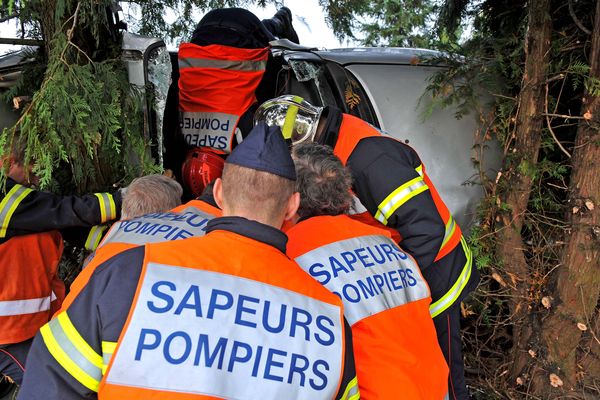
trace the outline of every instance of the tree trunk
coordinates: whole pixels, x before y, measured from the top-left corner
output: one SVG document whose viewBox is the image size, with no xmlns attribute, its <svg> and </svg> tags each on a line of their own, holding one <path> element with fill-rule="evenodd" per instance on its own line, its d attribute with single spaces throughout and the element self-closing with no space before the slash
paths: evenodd
<svg viewBox="0 0 600 400">
<path fill-rule="evenodd" d="M 57 0 L 35 0 L 30 3 L 29 7 L 39 15 L 39 21 L 43 39 L 44 41 L 44 50 L 46 59 L 49 56 L 51 48 L 51 41 L 56 31 L 56 18 L 54 10 L 56 10 Z"/>
<path fill-rule="evenodd" d="M 560 376 L 565 383 L 564 388 L 569 391 L 574 390 L 578 381 L 583 378 L 600 380 L 600 376 L 589 374 L 581 368 L 581 358 L 585 359 L 589 369 L 598 371 L 598 358 L 600 354 L 598 313 L 596 309 L 600 294 L 600 97 L 593 96 L 586 90 L 582 103 L 582 115 L 585 119 L 579 123 L 573 154 L 567 216 L 570 228 L 566 238 L 561 260 L 561 266 L 557 271 L 557 281 L 555 296 L 557 306 L 552 314 L 544 321 L 542 333 L 545 343 L 548 347 L 548 362 L 555 367 L 554 373 Z M 600 1 L 596 1 L 594 27 L 590 55 L 590 78 L 600 79 Z"/>
<path fill-rule="evenodd" d="M 544 108 L 545 87 L 552 26 L 549 12 L 550 0 L 530 0 L 529 5 L 528 28 L 525 40 L 525 66 L 519 99 L 519 105 L 513 146 L 509 149 L 510 154 L 506 156 L 502 185 L 505 189 L 501 201 L 510 207 L 510 211 L 501 215 L 502 228 L 498 232 L 498 241 L 497 254 L 503 262 L 504 270 L 514 284 L 510 308 L 513 325 L 513 343 L 511 376 L 513 382 L 522 372 L 531 358 L 527 352 L 532 325 L 528 319 L 530 303 L 528 299 L 529 275 L 521 236 L 521 232 L 532 186 L 532 179 L 539 152 L 543 120 L 541 114 Z"/>
</svg>

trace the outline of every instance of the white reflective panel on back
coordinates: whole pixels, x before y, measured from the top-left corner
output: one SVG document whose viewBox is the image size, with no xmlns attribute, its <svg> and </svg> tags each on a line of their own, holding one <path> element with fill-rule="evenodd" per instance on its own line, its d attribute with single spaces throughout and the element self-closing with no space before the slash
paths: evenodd
<svg viewBox="0 0 600 400">
<path fill-rule="evenodd" d="M 149 214 L 129 220 L 125 220 L 116 222 L 107 234 L 99 247 L 109 243 L 126 243 L 140 245 L 148 243 L 152 243 L 183 239 L 195 236 L 204 236 L 206 224 L 215 217 L 194 207 L 189 207 L 179 212 L 170 212 Z"/>
<path fill-rule="evenodd" d="M 235 130 L 239 116 L 231 114 L 212 112 L 192 112 L 186 111 L 181 113 L 180 118 L 180 127 L 186 143 L 191 146 L 198 147 L 209 147 L 229 152 L 231 148 L 231 143 Z"/>
<path fill-rule="evenodd" d="M 135 308 L 106 380 L 112 384 L 205 395 L 229 399 L 331 399 L 336 393 L 342 368 L 342 333 L 340 308 L 275 286 L 230 275 L 188 268 L 148 263 Z"/>
<path fill-rule="evenodd" d="M 336 294 L 343 300 L 346 318 L 351 325 L 365 318 L 385 310 L 404 305 L 430 296 L 429 289 L 412 258 L 398 248 L 396 244 L 386 236 L 376 235 L 369 235 L 336 242 L 323 246 L 296 258 L 295 261 L 307 272 L 328 289 Z"/>
<path fill-rule="evenodd" d="M 56 300 L 56 296 L 53 291 L 50 296 L 40 298 L 17 300 L 0 301 L 0 317 L 12 316 L 36 313 L 50 310 L 52 301 Z"/>
</svg>

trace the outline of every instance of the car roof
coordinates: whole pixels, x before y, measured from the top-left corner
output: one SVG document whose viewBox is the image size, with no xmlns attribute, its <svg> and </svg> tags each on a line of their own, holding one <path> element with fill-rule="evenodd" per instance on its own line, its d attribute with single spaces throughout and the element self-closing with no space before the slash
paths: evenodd
<svg viewBox="0 0 600 400">
<path fill-rule="evenodd" d="M 433 60 L 444 55 L 444 53 L 434 50 L 414 48 L 382 47 L 359 47 L 355 48 L 340 48 L 328 50 L 320 50 L 315 52 L 320 56 L 328 60 L 334 61 L 340 64 L 345 65 L 357 63 L 366 64 L 404 64 L 408 65 L 427 64 L 436 64 Z"/>
<path fill-rule="evenodd" d="M 342 65 L 359 64 L 383 64 L 406 65 L 420 65 L 443 66 L 445 63 L 441 60 L 445 53 L 435 50 L 416 48 L 384 47 L 359 47 L 349 48 L 319 49 L 315 47 L 309 47 L 293 43 L 286 39 L 281 39 L 270 42 L 272 52 L 274 56 L 282 56 L 287 60 L 305 60 L 315 61 L 321 59 L 335 62 Z"/>
<path fill-rule="evenodd" d="M 22 67 L 22 65 L 26 64 L 34 60 L 33 51 L 28 48 L 17 50 L 4 54 L 0 56 L 0 70 L 7 70 L 12 68 L 14 69 L 18 69 Z"/>
</svg>

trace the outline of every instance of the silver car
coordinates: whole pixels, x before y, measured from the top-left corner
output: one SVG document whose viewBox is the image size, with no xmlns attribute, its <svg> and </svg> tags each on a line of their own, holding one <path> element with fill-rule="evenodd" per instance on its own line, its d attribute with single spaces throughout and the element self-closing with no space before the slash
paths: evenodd
<svg viewBox="0 0 600 400">
<path fill-rule="evenodd" d="M 430 50 L 401 48 L 349 48 L 326 50 L 303 48 L 286 41 L 272 43 L 274 56 L 281 59 L 282 67 L 277 84 L 276 95 L 289 93 L 299 95 L 315 105 L 333 105 L 348 113 L 358 116 L 391 136 L 412 146 L 419 154 L 429 175 L 448 207 L 465 231 L 471 227 L 475 219 L 475 211 L 484 194 L 483 189 L 479 183 L 480 169 L 490 178 L 495 177 L 501 162 L 500 148 L 496 142 L 486 143 L 479 130 L 478 115 L 468 115 L 458 120 L 452 108 L 437 110 L 425 119 L 424 112 L 430 98 L 425 92 L 431 75 L 444 72 L 445 67 L 435 65 L 433 60 L 442 53 Z"/>
<path fill-rule="evenodd" d="M 483 188 L 478 183 L 481 170 L 493 179 L 500 166 L 500 150 L 496 142 L 484 143 L 475 114 L 457 120 L 453 109 L 436 110 L 430 117 L 423 119 L 423 111 L 428 99 L 427 95 L 423 96 L 430 77 L 445 68 L 428 61 L 441 54 L 432 50 L 399 48 L 350 48 L 323 50 L 299 46 L 285 40 L 272 42 L 272 53 L 276 73 L 272 75 L 270 98 L 285 94 L 299 95 L 315 105 L 331 105 L 359 117 L 392 136 L 414 147 L 420 156 L 430 176 L 448 207 L 465 231 L 474 223 L 476 208 L 483 196 Z M 130 82 L 144 91 L 151 87 L 153 103 L 149 101 L 144 105 L 146 134 L 157 162 L 163 165 L 163 155 L 177 129 L 177 86 L 178 70 L 176 53 L 168 53 L 162 40 L 124 32 L 123 59 L 128 70 Z M 13 55 L 0 60 L 0 78 L 12 78 L 18 69 L 14 64 L 25 61 Z M 1 110 L 2 126 L 8 126 L 14 119 Z M 472 159 L 477 159 L 481 164 L 475 165 Z"/>
</svg>

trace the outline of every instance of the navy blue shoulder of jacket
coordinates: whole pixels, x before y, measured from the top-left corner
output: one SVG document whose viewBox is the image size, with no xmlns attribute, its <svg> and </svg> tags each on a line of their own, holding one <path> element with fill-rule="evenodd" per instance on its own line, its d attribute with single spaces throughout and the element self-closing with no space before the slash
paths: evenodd
<svg viewBox="0 0 600 400">
<path fill-rule="evenodd" d="M 82 336 L 92 343 L 99 343 L 103 341 L 116 341 L 119 336 L 127 318 L 138 284 L 142 269 L 144 257 L 144 247 L 140 246 L 120 253 L 109 259 L 97 267 L 83 290 L 68 309 L 69 315 Z M 101 330 L 94 324 L 86 321 L 101 321 Z"/>
<path fill-rule="evenodd" d="M 284 254 L 286 253 L 286 248 L 288 239 L 287 235 L 280 230 L 268 225 L 267 225 L 241 217 L 233 216 L 215 218 L 208 222 L 206 229 L 207 233 L 217 230 L 229 231 L 258 241 L 274 247 Z"/>
<path fill-rule="evenodd" d="M 139 277 L 145 254 L 145 250 L 144 246 L 138 246 L 131 249 L 129 249 L 115 255 L 96 267 L 95 271 L 94 271 L 90 280 L 97 276 L 105 276 L 110 275 L 111 277 L 115 275 L 125 277 L 132 277 L 133 274 L 138 276 L 135 278 L 137 286 L 137 280 Z"/>
<path fill-rule="evenodd" d="M 111 193 L 111 194 L 115 203 L 116 210 L 117 214 L 117 219 L 116 217 L 115 221 L 119 219 L 120 219 L 120 217 L 122 205 L 123 198 L 122 193 L 120 189 L 118 189 Z"/>
<path fill-rule="evenodd" d="M 357 167 L 360 166 L 365 167 L 369 165 L 374 161 L 381 158 L 384 155 L 396 160 L 402 159 L 404 163 L 413 168 L 417 168 L 421 165 L 421 161 L 415 150 L 411 147 L 391 137 L 383 136 L 366 137 L 358 142 L 347 161 L 347 165 L 352 164 Z"/>
</svg>

